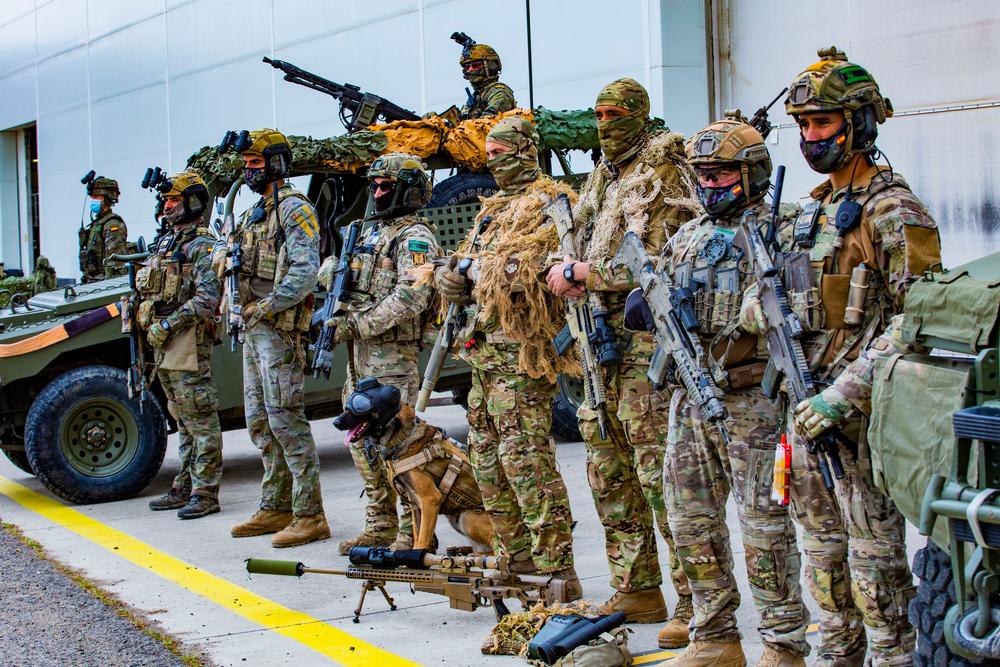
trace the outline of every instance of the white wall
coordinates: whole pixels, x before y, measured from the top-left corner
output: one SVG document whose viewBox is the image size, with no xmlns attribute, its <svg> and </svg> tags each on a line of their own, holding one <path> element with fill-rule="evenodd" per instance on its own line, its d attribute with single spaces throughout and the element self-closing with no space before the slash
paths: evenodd
<svg viewBox="0 0 1000 667">
<path fill-rule="evenodd" d="M 38 121 L 42 249 L 63 276 L 76 276 L 76 247 L 71 234 L 79 224 L 82 195 L 79 179 L 89 168 L 119 180 L 123 192 L 118 209 L 128 223 L 131 238 L 152 233 L 152 196 L 138 186 L 147 165 L 178 170 L 197 147 L 218 142 L 225 130 L 275 125 L 287 133 L 326 136 L 342 133 L 333 99 L 288 83 L 259 60 L 264 55 L 287 60 L 336 81 L 354 83 L 416 111 L 441 110 L 466 98 L 457 59 L 461 48 L 448 38 L 456 29 L 497 48 L 504 62 L 503 80 L 512 86 L 522 106 L 528 103 L 525 3 L 477 0 L 1 0 L 0 5 L 0 129 Z M 702 21 L 702 0 L 621 0 L 612 5 L 596 0 L 534 0 L 531 5 L 535 103 L 552 108 L 590 108 L 600 87 L 619 76 L 632 76 L 651 88 L 654 112 L 670 117 L 674 108 L 684 131 L 692 131 L 707 118 L 704 99 L 692 115 L 691 95 L 680 89 L 694 82 L 697 96 L 705 97 L 703 40 L 695 60 L 680 47 L 687 23 Z"/>
<path fill-rule="evenodd" d="M 898 114 L 880 127 L 878 145 L 929 208 L 941 227 L 945 264 L 949 267 L 1000 249 L 1000 197 L 996 183 L 1000 134 L 1000 79 L 995 64 L 1000 58 L 1000 3 L 989 0 L 846 0 L 834 3 L 787 0 L 715 1 L 728 30 L 728 56 L 722 61 L 722 108 L 739 106 L 748 114 L 768 101 L 800 71 L 817 60 L 816 49 L 834 44 L 846 51 L 848 58 L 870 70 Z M 780 101 L 772 111 L 771 120 L 785 125 L 773 133 L 770 147 L 775 163 L 789 167 L 783 200 L 795 200 L 823 179 L 809 170 L 798 149 L 798 133 Z M 982 103 L 987 109 L 927 113 L 944 107 Z"/>
</svg>

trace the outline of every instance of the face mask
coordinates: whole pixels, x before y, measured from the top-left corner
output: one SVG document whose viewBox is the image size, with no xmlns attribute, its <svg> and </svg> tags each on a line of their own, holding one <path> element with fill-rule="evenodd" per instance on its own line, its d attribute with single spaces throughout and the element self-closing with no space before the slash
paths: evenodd
<svg viewBox="0 0 1000 667">
<path fill-rule="evenodd" d="M 837 133 L 826 139 L 815 141 L 806 141 L 800 133 L 800 150 L 812 169 L 818 173 L 827 174 L 834 172 L 845 164 L 850 154 L 848 150 L 848 136 L 849 127 L 846 120 Z"/>
<path fill-rule="evenodd" d="M 376 191 L 374 197 L 374 208 L 376 212 L 385 212 L 391 207 L 396 191 L 396 185 L 387 190 L 381 189 Z"/>
<path fill-rule="evenodd" d="M 186 222 L 185 207 L 183 204 L 175 205 L 169 212 L 164 212 L 163 220 L 168 224 L 173 226 L 182 224 Z"/>
<path fill-rule="evenodd" d="M 102 206 L 103 202 L 96 200 L 91 200 L 90 205 L 90 214 L 91 220 L 95 220 L 100 213 Z"/>
<path fill-rule="evenodd" d="M 709 187 L 697 186 L 697 194 L 706 211 L 712 219 L 717 219 L 735 211 L 747 201 L 742 185 L 736 183 L 725 187 Z"/>
<path fill-rule="evenodd" d="M 513 151 L 499 154 L 487 161 L 487 166 L 494 177 L 499 187 L 506 193 L 520 192 L 537 179 L 540 171 L 536 159 Z"/>
<path fill-rule="evenodd" d="M 608 120 L 598 121 L 598 132 L 600 144 L 603 152 L 607 159 L 616 164 L 628 156 L 637 145 L 645 129 L 645 119 L 634 113 Z"/>
<path fill-rule="evenodd" d="M 248 167 L 244 169 L 244 179 L 250 189 L 255 193 L 262 194 L 267 188 L 270 181 L 267 176 L 266 169 L 262 167 L 258 168 L 250 168 Z"/>
<path fill-rule="evenodd" d="M 470 71 L 469 69 L 463 68 L 463 77 L 470 82 L 473 86 L 477 90 L 485 85 L 491 78 L 488 73 L 488 68 L 484 62 L 478 70 Z"/>
</svg>

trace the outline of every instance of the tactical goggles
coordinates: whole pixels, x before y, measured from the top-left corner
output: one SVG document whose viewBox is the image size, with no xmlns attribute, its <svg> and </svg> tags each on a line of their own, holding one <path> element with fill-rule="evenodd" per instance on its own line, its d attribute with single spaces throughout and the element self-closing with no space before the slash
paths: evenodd
<svg viewBox="0 0 1000 667">
<path fill-rule="evenodd" d="M 369 188 L 372 192 L 385 191 L 390 191 L 394 188 L 396 184 L 395 180 L 390 179 L 379 182 L 374 181 L 374 180 L 369 183 Z"/>
<path fill-rule="evenodd" d="M 477 72 L 481 70 L 485 67 L 485 63 L 482 59 L 468 62 L 463 65 L 463 72 Z"/>
<path fill-rule="evenodd" d="M 704 166 L 694 165 L 694 171 L 699 181 L 705 183 L 716 183 L 736 177 L 738 177 L 741 173 L 739 166 L 733 165 L 706 167 Z"/>
<path fill-rule="evenodd" d="M 365 415 L 371 412 L 374 406 L 373 401 L 364 393 L 355 392 L 350 395 L 347 401 L 346 409 L 353 414 L 358 415 Z"/>
</svg>

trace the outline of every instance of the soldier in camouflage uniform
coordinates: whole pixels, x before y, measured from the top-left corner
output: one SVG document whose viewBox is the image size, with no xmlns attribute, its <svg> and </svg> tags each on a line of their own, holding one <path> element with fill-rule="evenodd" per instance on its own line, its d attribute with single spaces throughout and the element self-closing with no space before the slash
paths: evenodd
<svg viewBox="0 0 1000 667">
<path fill-rule="evenodd" d="M 416 399 L 419 382 L 418 359 L 425 311 L 431 306 L 433 291 L 431 284 L 417 284 L 414 271 L 442 255 L 434 231 L 426 219 L 415 214 L 431 199 L 431 185 L 420 158 L 402 153 L 391 153 L 376 158 L 367 172 L 373 196 L 375 222 L 364 231 L 351 262 L 352 279 L 346 299 L 348 312 L 331 320 L 337 342 L 349 342 L 348 382 L 343 387 L 344 401 L 353 391 L 355 382 L 359 377 L 371 376 L 400 390 L 402 402 L 412 405 Z M 387 476 L 385 464 L 380 458 L 370 463 L 366 458 L 363 440 L 349 444 L 354 464 L 362 478 L 368 500 L 365 527 L 359 536 L 339 543 L 340 553 L 346 555 L 353 546 L 391 546 L 395 549 L 410 549 L 413 542 L 412 509 L 404 496 L 402 519 L 397 516 L 397 495 Z M 337 258 L 328 257 L 321 271 L 321 281 L 328 286 L 337 263 Z"/>
<path fill-rule="evenodd" d="M 124 274 L 125 270 L 120 263 L 105 264 L 105 259 L 114 254 L 123 254 L 127 252 L 127 228 L 123 219 L 111 209 L 117 203 L 120 193 L 117 181 L 103 177 L 98 177 L 87 185 L 87 194 L 91 197 L 90 208 L 91 224 L 79 229 L 79 260 L 83 283 L 93 282 Z"/>
<path fill-rule="evenodd" d="M 567 490 L 556 464 L 555 447 L 550 435 L 553 402 L 557 392 L 556 375 L 566 369 L 566 362 L 556 355 L 550 341 L 565 322 L 564 305 L 545 290 L 537 277 L 550 253 L 559 249 L 554 224 L 541 225 L 540 211 L 550 198 L 563 194 L 576 199 L 570 187 L 541 173 L 537 160 L 538 135 L 528 120 L 514 117 L 503 120 L 493 128 L 486 139 L 487 164 L 502 191 L 484 200 L 473 229 L 450 263 L 438 269 L 434 279 L 443 298 L 466 308 L 469 325 L 458 337 L 464 343 L 460 354 L 472 367 L 472 387 L 468 399 L 470 460 L 489 516 L 500 544 L 496 546 L 510 559 L 512 572 L 548 573 L 568 581 L 571 600 L 583 595 L 573 564 L 570 506 Z M 463 276 L 456 261 L 472 260 Z"/>
<path fill-rule="evenodd" d="M 778 235 L 784 251 L 807 253 L 815 275 L 808 285 L 789 285 L 789 298 L 804 327 L 803 346 L 815 377 L 821 382 L 834 381 L 901 308 L 905 289 L 910 279 L 940 264 L 940 240 L 935 222 L 898 172 L 875 165 L 877 128 L 893 111 L 866 69 L 848 62 L 844 53 L 833 47 L 819 51 L 821 60 L 795 78 L 785 102 L 786 111 L 799 122 L 802 153 L 814 171 L 830 175 L 829 179 L 810 193 L 811 200 L 793 223 Z M 796 428 L 789 430 L 793 448 L 791 497 L 792 515 L 803 525 L 807 584 L 821 611 L 820 665 L 859 665 L 865 652 L 865 635 L 859 620 L 867 627 L 869 655 L 874 665 L 909 665 L 915 637 L 907 618 L 907 605 L 914 592 L 906 557 L 904 520 L 890 499 L 874 486 L 864 434 L 866 427 L 862 418 L 844 422 L 842 431 L 857 444 L 853 452 L 841 447 L 846 476 L 836 482 L 833 497 L 840 514 L 829 511 L 829 498 L 815 457 L 806 453 L 806 436 Z M 745 297 L 740 320 L 747 331 L 760 331 L 764 319 L 753 289 Z M 866 290 L 860 277 L 851 279 L 855 268 L 863 265 L 871 272 Z"/>
<path fill-rule="evenodd" d="M 800 562 L 795 533 L 787 508 L 771 500 L 773 461 L 780 434 L 781 406 L 764 395 L 759 386 L 767 355 L 763 341 L 737 331 L 742 292 L 753 278 L 746 256 L 733 244 L 743 215 L 750 209 L 761 223 L 769 219 L 770 207 L 763 201 L 770 185 L 771 161 L 761 134 L 736 113 L 697 132 L 687 144 L 688 159 L 698 177 L 698 195 L 708 214 L 683 225 L 671 239 L 661 268 L 670 274 L 676 286 L 692 289 L 700 336 L 723 390 L 730 441 L 724 441 L 717 428 L 703 419 L 682 388 L 675 388 L 670 407 L 670 427 L 664 467 L 666 506 L 677 553 L 693 592 L 694 614 L 688 648 L 674 661 L 678 665 L 745 665 L 736 615 L 740 600 L 733 569 L 725 507 L 731 489 L 735 495 L 751 592 L 761 618 L 759 629 L 766 648 L 758 666 L 803 666 L 810 647 L 804 638 L 808 621 L 799 583 Z M 625 321 L 632 329 L 647 330 L 642 311 L 649 312 L 640 289 L 629 296 Z M 670 637 L 660 637 L 660 647 L 671 648 Z"/>
<path fill-rule="evenodd" d="M 622 329 L 626 296 L 638 283 L 626 269 L 615 269 L 610 262 L 627 230 L 640 236 L 649 254 L 655 257 L 681 225 L 702 211 L 694 191 L 693 175 L 684 158 L 682 136 L 656 126 L 649 116 L 649 93 L 635 80 L 621 79 L 606 86 L 597 97 L 595 112 L 604 157 L 584 186 L 574 212 L 580 260 L 567 256 L 548 271 L 547 282 L 553 294 L 574 298 L 588 291 L 591 302 L 607 310 L 607 320 L 617 337 L 623 358 L 616 368 L 605 371 L 608 439 L 601 438 L 596 411 L 583 404 L 577 414 L 587 449 L 589 481 L 598 513 L 605 530 L 607 554 L 614 588 L 618 591 L 606 604 L 606 611 L 623 610 L 631 622 L 663 622 L 667 615 L 654 532 L 654 520 L 670 546 L 669 565 L 675 589 L 682 600 L 681 609 L 687 608 L 688 584 L 673 548 L 663 495 L 662 466 L 666 442 L 668 391 L 654 389 L 646 375 L 655 346 L 651 333 L 631 333 Z M 683 643 L 688 619 L 681 615 L 672 625 L 672 633 Z"/>
<path fill-rule="evenodd" d="M 464 48 L 460 60 L 464 78 L 472 84 L 473 91 L 469 100 L 459 111 L 460 120 L 472 119 L 493 116 L 510 110 L 516 107 L 515 97 L 511 88 L 498 80 L 503 65 L 497 52 L 490 45 L 473 43 L 471 46 Z"/>
<path fill-rule="evenodd" d="M 286 137 L 274 129 L 261 129 L 250 133 L 250 145 L 240 150 L 245 164 L 244 177 L 249 187 L 262 197 L 243 215 L 228 239 L 228 250 L 242 249 L 242 271 L 238 274 L 244 333 L 243 364 L 246 421 L 251 440 L 261 452 L 264 469 L 260 510 L 249 520 L 232 528 L 232 537 L 244 537 L 273 533 L 273 547 L 291 547 L 331 537 L 323 510 L 319 477 L 319 461 L 303 403 L 305 347 L 314 304 L 312 291 L 316 284 L 319 265 L 319 224 L 315 210 L 306 197 L 284 181 L 291 171 L 292 153 Z M 227 247 L 220 245 L 216 253 L 226 253 Z"/>
<path fill-rule="evenodd" d="M 165 221 L 171 227 L 152 252 L 144 267 L 137 272 L 136 283 L 143 300 L 138 307 L 138 322 L 147 332 L 147 339 L 154 351 L 158 377 L 168 400 L 168 409 L 178 422 L 180 469 L 167 494 L 148 503 L 151 510 L 179 509 L 178 516 L 183 519 L 199 518 L 219 511 L 218 494 L 222 471 L 222 441 L 216 389 L 212 378 L 211 357 L 216 338 L 215 314 L 220 300 L 220 282 L 211 265 L 214 242 L 207 229 L 197 226 L 209 202 L 208 188 L 196 172 L 182 172 L 171 177 L 161 194 L 165 203 Z"/>
</svg>

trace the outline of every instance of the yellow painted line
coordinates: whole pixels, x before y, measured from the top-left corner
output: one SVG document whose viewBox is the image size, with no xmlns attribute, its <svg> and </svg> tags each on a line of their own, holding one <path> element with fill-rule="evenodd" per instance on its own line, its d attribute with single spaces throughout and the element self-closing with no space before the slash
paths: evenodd
<svg viewBox="0 0 1000 667">
<path fill-rule="evenodd" d="M 413 666 L 418 664 L 372 645 L 315 618 L 279 604 L 187 563 L 48 497 L 35 492 L 0 475 L 0 493 L 22 506 L 126 560 L 210 601 L 248 620 L 293 640 L 345 666 L 377 665 L 389 667 Z"/>
<path fill-rule="evenodd" d="M 671 651 L 656 651 L 640 655 L 634 657 L 632 664 L 637 665 L 651 664 L 672 658 L 677 657 L 678 653 Z"/>
</svg>

